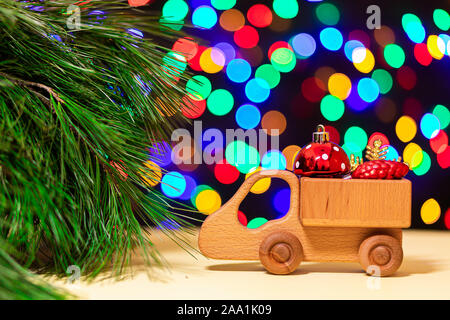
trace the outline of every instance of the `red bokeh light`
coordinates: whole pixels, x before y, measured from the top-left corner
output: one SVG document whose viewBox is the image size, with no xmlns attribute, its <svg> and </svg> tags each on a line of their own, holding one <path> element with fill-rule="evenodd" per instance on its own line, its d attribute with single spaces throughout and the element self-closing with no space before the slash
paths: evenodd
<svg viewBox="0 0 450 320">
<path fill-rule="evenodd" d="M 223 161 L 216 164 L 214 168 L 214 174 L 217 180 L 222 183 L 225 184 L 229 184 L 233 183 L 237 180 L 239 176 L 239 172 L 236 168 L 230 164 L 224 159 Z"/>
<path fill-rule="evenodd" d="M 193 58 L 189 60 L 189 65 L 193 70 L 198 71 L 202 71 L 202 69 L 199 62 L 200 58 L 200 57 L 202 54 L 207 48 L 203 46 L 198 46 L 198 48 L 197 52 Z"/>
<path fill-rule="evenodd" d="M 325 126 L 325 131 L 329 133 L 329 135 L 330 141 L 335 143 L 338 144 L 340 143 L 340 136 L 339 132 L 335 127 L 328 125 Z"/>
<path fill-rule="evenodd" d="M 254 27 L 246 25 L 242 28 L 234 33 L 234 40 L 237 45 L 242 48 L 246 48 L 247 49 L 255 47 L 258 44 L 259 40 L 259 35 L 257 31 Z"/>
<path fill-rule="evenodd" d="M 136 7 L 138 6 L 142 6 L 150 3 L 153 0 L 128 0 L 129 5 L 132 6 Z"/>
<path fill-rule="evenodd" d="M 437 154 L 439 154 L 446 150 L 449 140 L 448 142 L 448 137 L 445 131 L 441 130 L 440 130 L 437 136 L 429 140 L 431 149 Z"/>
<path fill-rule="evenodd" d="M 381 140 L 382 146 L 386 146 L 390 144 L 389 140 L 388 140 L 387 136 L 382 133 L 378 132 L 375 132 L 369 137 L 368 142 L 367 144 L 371 146 L 372 146 L 375 140 Z"/>
<path fill-rule="evenodd" d="M 421 65 L 426 66 L 430 65 L 433 59 L 429 52 L 426 44 L 424 43 L 419 43 L 415 45 L 414 50 L 414 55 L 416 59 Z"/>
<path fill-rule="evenodd" d="M 241 211 L 239 209 L 238 214 L 238 219 L 240 223 L 244 226 L 247 226 L 248 222 L 246 215 Z"/>
<path fill-rule="evenodd" d="M 440 153 L 437 155 L 437 159 L 438 163 L 441 168 L 446 169 L 450 167 L 450 147 L 448 146 L 447 146 L 444 151 Z"/>
<path fill-rule="evenodd" d="M 446 211 L 444 218 L 444 223 L 446 227 L 446 228 L 450 230 L 450 209 L 449 207 Z"/>
<path fill-rule="evenodd" d="M 256 27 L 263 28 L 269 26 L 272 22 L 273 17 L 272 14 L 271 10 L 266 6 L 262 4 L 256 4 L 251 7 L 250 8 L 247 13 L 247 17 L 250 23 Z"/>
<path fill-rule="evenodd" d="M 416 72 L 411 68 L 407 66 L 403 66 L 397 71 L 396 78 L 399 84 L 402 88 L 406 90 L 410 90 L 414 88 L 416 86 L 417 80 Z"/>
<path fill-rule="evenodd" d="M 313 77 L 309 77 L 302 82 L 301 89 L 302 93 L 306 100 L 310 101 L 311 102 L 318 102 L 323 98 L 325 94 L 325 90 L 324 89 L 325 87 L 323 83 L 319 78 Z"/>
<path fill-rule="evenodd" d="M 421 104 L 420 101 L 415 98 L 411 97 L 408 98 L 404 100 L 402 111 L 403 109 L 403 114 L 412 117 L 415 121 L 420 121 L 421 117 L 423 113 L 423 109 Z"/>
<path fill-rule="evenodd" d="M 361 30 L 354 30 L 350 32 L 348 38 L 350 40 L 357 40 L 361 42 L 366 48 L 370 48 L 370 38 L 367 34 L 367 33 Z"/>
<path fill-rule="evenodd" d="M 188 118 L 193 119 L 195 119 L 201 116 L 204 112 L 206 108 L 206 100 L 199 100 L 201 101 L 194 100 L 187 96 L 183 97 L 183 101 L 186 105 L 183 105 L 181 110 L 183 114 L 184 115 Z"/>
<path fill-rule="evenodd" d="M 177 52 L 184 56 L 188 61 L 192 59 L 197 54 L 198 48 L 198 44 L 191 38 L 186 37 L 184 38 L 179 38 L 174 44 L 172 48 L 172 50 Z"/>
</svg>

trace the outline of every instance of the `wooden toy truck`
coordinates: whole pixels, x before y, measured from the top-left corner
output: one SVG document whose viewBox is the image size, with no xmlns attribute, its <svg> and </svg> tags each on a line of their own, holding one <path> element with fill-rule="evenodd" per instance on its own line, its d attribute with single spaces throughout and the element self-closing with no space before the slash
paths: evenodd
<svg viewBox="0 0 450 320">
<path fill-rule="evenodd" d="M 217 259 L 248 260 L 259 260 L 271 274 L 288 274 L 294 271 L 302 261 L 333 262 L 359 262 L 367 273 L 382 276 L 391 275 L 400 267 L 403 257 L 401 228 L 409 228 L 411 220 L 411 184 L 409 180 L 334 179 L 330 178 L 299 178 L 289 171 L 277 170 L 264 170 L 253 174 L 246 180 L 232 198 L 204 221 L 199 234 L 199 248 L 205 256 Z M 256 181 L 267 177 L 284 179 L 289 185 L 291 192 L 290 207 L 288 213 L 282 218 L 269 221 L 256 229 L 249 229 L 238 222 L 238 208 Z"/>
</svg>

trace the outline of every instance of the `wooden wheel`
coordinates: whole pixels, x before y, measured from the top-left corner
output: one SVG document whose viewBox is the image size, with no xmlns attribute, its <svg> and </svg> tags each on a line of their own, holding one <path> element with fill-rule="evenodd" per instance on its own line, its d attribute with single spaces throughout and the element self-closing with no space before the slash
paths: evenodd
<svg viewBox="0 0 450 320">
<path fill-rule="evenodd" d="M 401 265 L 403 258 L 403 251 L 400 242 L 394 237 L 386 235 L 376 235 L 368 238 L 361 243 L 359 250 L 360 263 L 368 275 L 383 276 L 388 276 L 393 274 Z"/>
<path fill-rule="evenodd" d="M 268 272 L 275 274 L 289 274 L 295 270 L 303 259 L 303 250 L 300 242 L 296 236 L 288 232 L 277 232 L 266 237 L 261 243 L 259 251 L 259 257 L 261 262 Z"/>
</svg>

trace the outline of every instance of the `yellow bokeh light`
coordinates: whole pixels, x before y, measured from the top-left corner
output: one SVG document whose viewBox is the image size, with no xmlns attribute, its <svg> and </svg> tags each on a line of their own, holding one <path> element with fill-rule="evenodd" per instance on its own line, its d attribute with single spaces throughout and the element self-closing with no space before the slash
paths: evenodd
<svg viewBox="0 0 450 320">
<path fill-rule="evenodd" d="M 335 96 L 341 100 L 345 100 L 350 94 L 352 86 L 351 83 L 350 79 L 345 74 L 339 73 L 334 73 L 328 80 L 328 89 L 331 95 Z"/>
<path fill-rule="evenodd" d="M 260 194 L 265 192 L 269 189 L 271 182 L 271 178 L 262 178 L 254 184 L 250 190 L 250 192 L 257 194 Z M 246 174 L 245 179 L 246 179 L 252 175 L 253 174 L 261 170 L 263 168 L 259 167 L 255 169 Z"/>
<path fill-rule="evenodd" d="M 430 54 L 433 58 L 440 60 L 444 56 L 445 50 L 445 42 L 441 38 L 436 35 L 430 35 L 427 40 L 427 47 Z"/>
<path fill-rule="evenodd" d="M 141 169 L 140 168 L 140 173 L 141 177 L 146 185 L 149 186 L 153 187 L 157 185 L 161 180 L 162 176 L 161 168 L 155 163 L 149 160 L 144 163 L 145 168 Z"/>
<path fill-rule="evenodd" d="M 199 211 L 204 214 L 208 215 L 214 212 L 220 208 L 221 204 L 222 203 L 221 198 L 217 191 L 211 189 L 208 189 L 201 191 L 197 196 L 195 200 L 195 204 L 198 210 Z"/>
<path fill-rule="evenodd" d="M 222 70 L 225 64 L 225 57 L 223 53 L 220 49 L 214 48 L 208 48 L 201 54 L 199 62 L 200 66 L 204 72 L 209 73 L 216 73 Z"/>
<path fill-rule="evenodd" d="M 365 48 L 362 48 L 358 49 L 358 48 L 353 51 L 352 59 L 354 65 L 357 70 L 363 73 L 368 73 L 372 71 L 374 67 L 375 63 L 375 59 L 372 53 L 369 49 Z"/>
<path fill-rule="evenodd" d="M 435 199 L 431 198 L 424 202 L 421 208 L 421 217 L 425 224 L 432 224 L 436 222 L 440 217 L 441 213 L 441 209 L 438 202 Z"/>
<path fill-rule="evenodd" d="M 396 133 L 399 139 L 403 142 L 408 142 L 412 140 L 415 136 L 417 132 L 417 126 L 415 122 L 411 117 L 407 116 L 403 116 L 398 119 L 398 120 L 395 127 Z"/>
<path fill-rule="evenodd" d="M 410 162 L 408 162 L 410 165 L 410 169 L 412 170 L 418 168 L 421 164 L 424 158 L 422 149 L 421 151 L 415 153 L 412 157 Z"/>
<path fill-rule="evenodd" d="M 415 155 L 418 153 L 421 154 L 423 158 L 423 156 L 421 147 L 415 143 L 409 143 L 405 148 L 403 152 L 403 161 L 410 165 L 410 169 L 411 168 L 413 161 L 414 156 L 419 157 Z M 415 158 L 414 163 L 417 163 L 418 160 L 423 161 L 419 159 L 421 158 L 417 158 L 417 161 Z"/>
</svg>

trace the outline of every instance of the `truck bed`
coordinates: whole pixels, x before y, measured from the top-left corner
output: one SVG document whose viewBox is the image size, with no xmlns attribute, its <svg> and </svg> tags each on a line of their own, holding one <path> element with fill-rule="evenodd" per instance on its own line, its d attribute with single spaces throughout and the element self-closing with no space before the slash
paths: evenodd
<svg viewBox="0 0 450 320">
<path fill-rule="evenodd" d="M 408 179 L 394 180 L 348 179 L 316 178 L 308 178 L 300 178 L 300 216 L 303 226 L 338 227 L 358 227 L 381 228 L 408 228 L 411 223 L 411 183 Z"/>
</svg>

